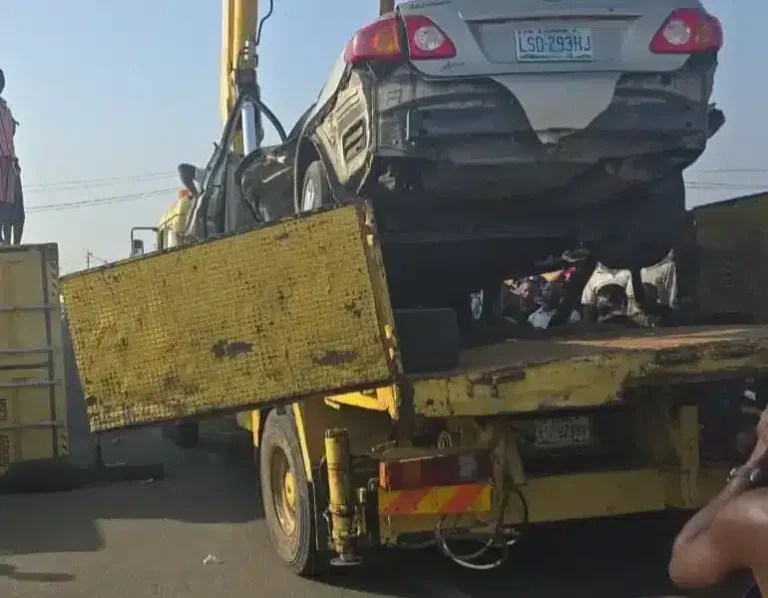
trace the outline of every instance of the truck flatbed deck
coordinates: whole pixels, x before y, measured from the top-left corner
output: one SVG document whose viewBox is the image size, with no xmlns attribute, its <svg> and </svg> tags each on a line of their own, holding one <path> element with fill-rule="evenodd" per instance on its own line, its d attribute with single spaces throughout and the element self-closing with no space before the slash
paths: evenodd
<svg viewBox="0 0 768 598">
<path fill-rule="evenodd" d="M 387 397 L 367 401 L 397 418 L 402 410 L 426 416 L 480 415 L 599 405 L 615 401 L 628 386 L 716 374 L 720 377 L 765 367 L 768 344 L 768 327 L 721 327 L 611 332 L 535 340 L 517 340 L 463 352 L 456 370 L 431 374 L 402 376 L 393 314 L 373 221 L 366 204 L 357 204 L 182 248 L 129 260 L 63 278 L 62 289 L 93 431 L 255 408 L 306 398 L 390 387 Z"/>
<path fill-rule="evenodd" d="M 501 412 L 517 413 L 550 409 L 586 407 L 616 402 L 628 388 L 644 385 L 683 383 L 714 376 L 719 379 L 762 372 L 768 369 L 768 326 L 709 326 L 681 328 L 625 330 L 532 340 L 511 340 L 504 343 L 462 351 L 458 368 L 449 372 L 410 376 L 415 414 L 434 417 L 491 415 Z"/>
</svg>

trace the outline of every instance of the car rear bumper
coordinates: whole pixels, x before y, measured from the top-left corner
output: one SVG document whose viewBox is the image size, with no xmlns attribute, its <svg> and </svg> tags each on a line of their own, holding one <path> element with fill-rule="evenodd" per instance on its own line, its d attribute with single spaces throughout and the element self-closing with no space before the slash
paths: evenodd
<svg viewBox="0 0 768 598">
<path fill-rule="evenodd" d="M 531 194 L 570 184 L 578 177 L 597 173 L 626 182 L 651 180 L 661 172 L 675 167 L 683 168 L 693 162 L 705 148 L 708 136 L 709 101 L 715 67 L 687 68 L 670 73 L 624 75 L 618 81 L 612 102 L 587 128 L 576 131 L 534 131 L 522 106 L 508 89 L 490 78 L 442 80 L 438 81 L 423 78 L 408 67 L 403 67 L 377 84 L 376 136 L 373 150 L 376 158 L 425 162 L 432 165 L 420 169 L 423 188 L 433 196 L 466 192 L 464 180 L 468 179 L 488 185 L 489 197 Z M 566 110 L 568 98 L 563 97 L 563 105 Z"/>
</svg>

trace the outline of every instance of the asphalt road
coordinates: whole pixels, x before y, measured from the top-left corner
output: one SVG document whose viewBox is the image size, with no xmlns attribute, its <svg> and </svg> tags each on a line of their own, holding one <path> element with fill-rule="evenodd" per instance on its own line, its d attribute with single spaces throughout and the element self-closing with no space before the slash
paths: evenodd
<svg viewBox="0 0 768 598">
<path fill-rule="evenodd" d="M 533 530 L 527 541 L 516 547 L 504 569 L 489 573 L 475 573 L 458 568 L 433 552 L 387 552 L 360 569 L 338 572 L 323 582 L 299 579 L 284 569 L 270 550 L 261 511 L 256 472 L 245 450 L 225 449 L 211 439 L 201 450 L 183 451 L 166 443 L 163 452 L 169 477 L 159 481 L 130 482 L 56 494 L 0 496 L 0 597 L 131 597 L 242 598 L 254 596 L 331 598 L 396 597 L 489 598 L 516 596 L 527 598 L 581 597 L 634 598 L 682 595 L 666 580 L 665 569 L 670 541 L 679 522 L 655 516 L 624 521 L 598 522 Z M 736 579 L 728 588 L 707 592 L 701 596 L 738 596 L 744 581 Z"/>
</svg>

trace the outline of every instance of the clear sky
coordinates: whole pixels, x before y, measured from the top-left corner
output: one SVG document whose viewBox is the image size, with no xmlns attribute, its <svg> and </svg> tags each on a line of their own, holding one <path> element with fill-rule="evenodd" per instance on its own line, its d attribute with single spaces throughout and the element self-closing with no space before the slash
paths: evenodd
<svg viewBox="0 0 768 598">
<path fill-rule="evenodd" d="M 205 163 L 220 132 L 219 106 L 220 0 L 0 0 L 0 66 L 7 76 L 5 96 L 20 124 L 16 146 L 22 166 L 27 212 L 26 242 L 58 241 L 65 272 L 85 267 L 87 251 L 104 260 L 121 259 L 129 253 L 129 231 L 132 226 L 154 226 L 175 197 L 177 163 L 184 161 Z M 690 205 L 768 189 L 768 114 L 764 106 L 768 91 L 768 80 L 765 76 L 768 51 L 762 47 L 768 15 L 766 0 L 707 0 L 707 8 L 723 20 L 726 39 L 714 97 L 729 119 L 701 161 L 688 172 Z M 376 17 L 379 0 L 275 0 L 275 13 L 265 26 L 260 52 L 260 80 L 264 97 L 288 130 L 315 97 L 336 58 L 353 31 Z M 95 200 L 89 207 L 66 206 L 83 200 Z"/>
</svg>

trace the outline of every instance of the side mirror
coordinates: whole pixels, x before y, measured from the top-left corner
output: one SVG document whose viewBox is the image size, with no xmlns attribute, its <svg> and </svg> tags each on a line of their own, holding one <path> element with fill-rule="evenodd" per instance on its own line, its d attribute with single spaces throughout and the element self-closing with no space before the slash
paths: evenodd
<svg viewBox="0 0 768 598">
<path fill-rule="evenodd" d="M 144 254 L 144 244 L 143 240 L 139 239 L 133 239 L 132 242 L 131 257 L 139 256 Z"/>
</svg>

